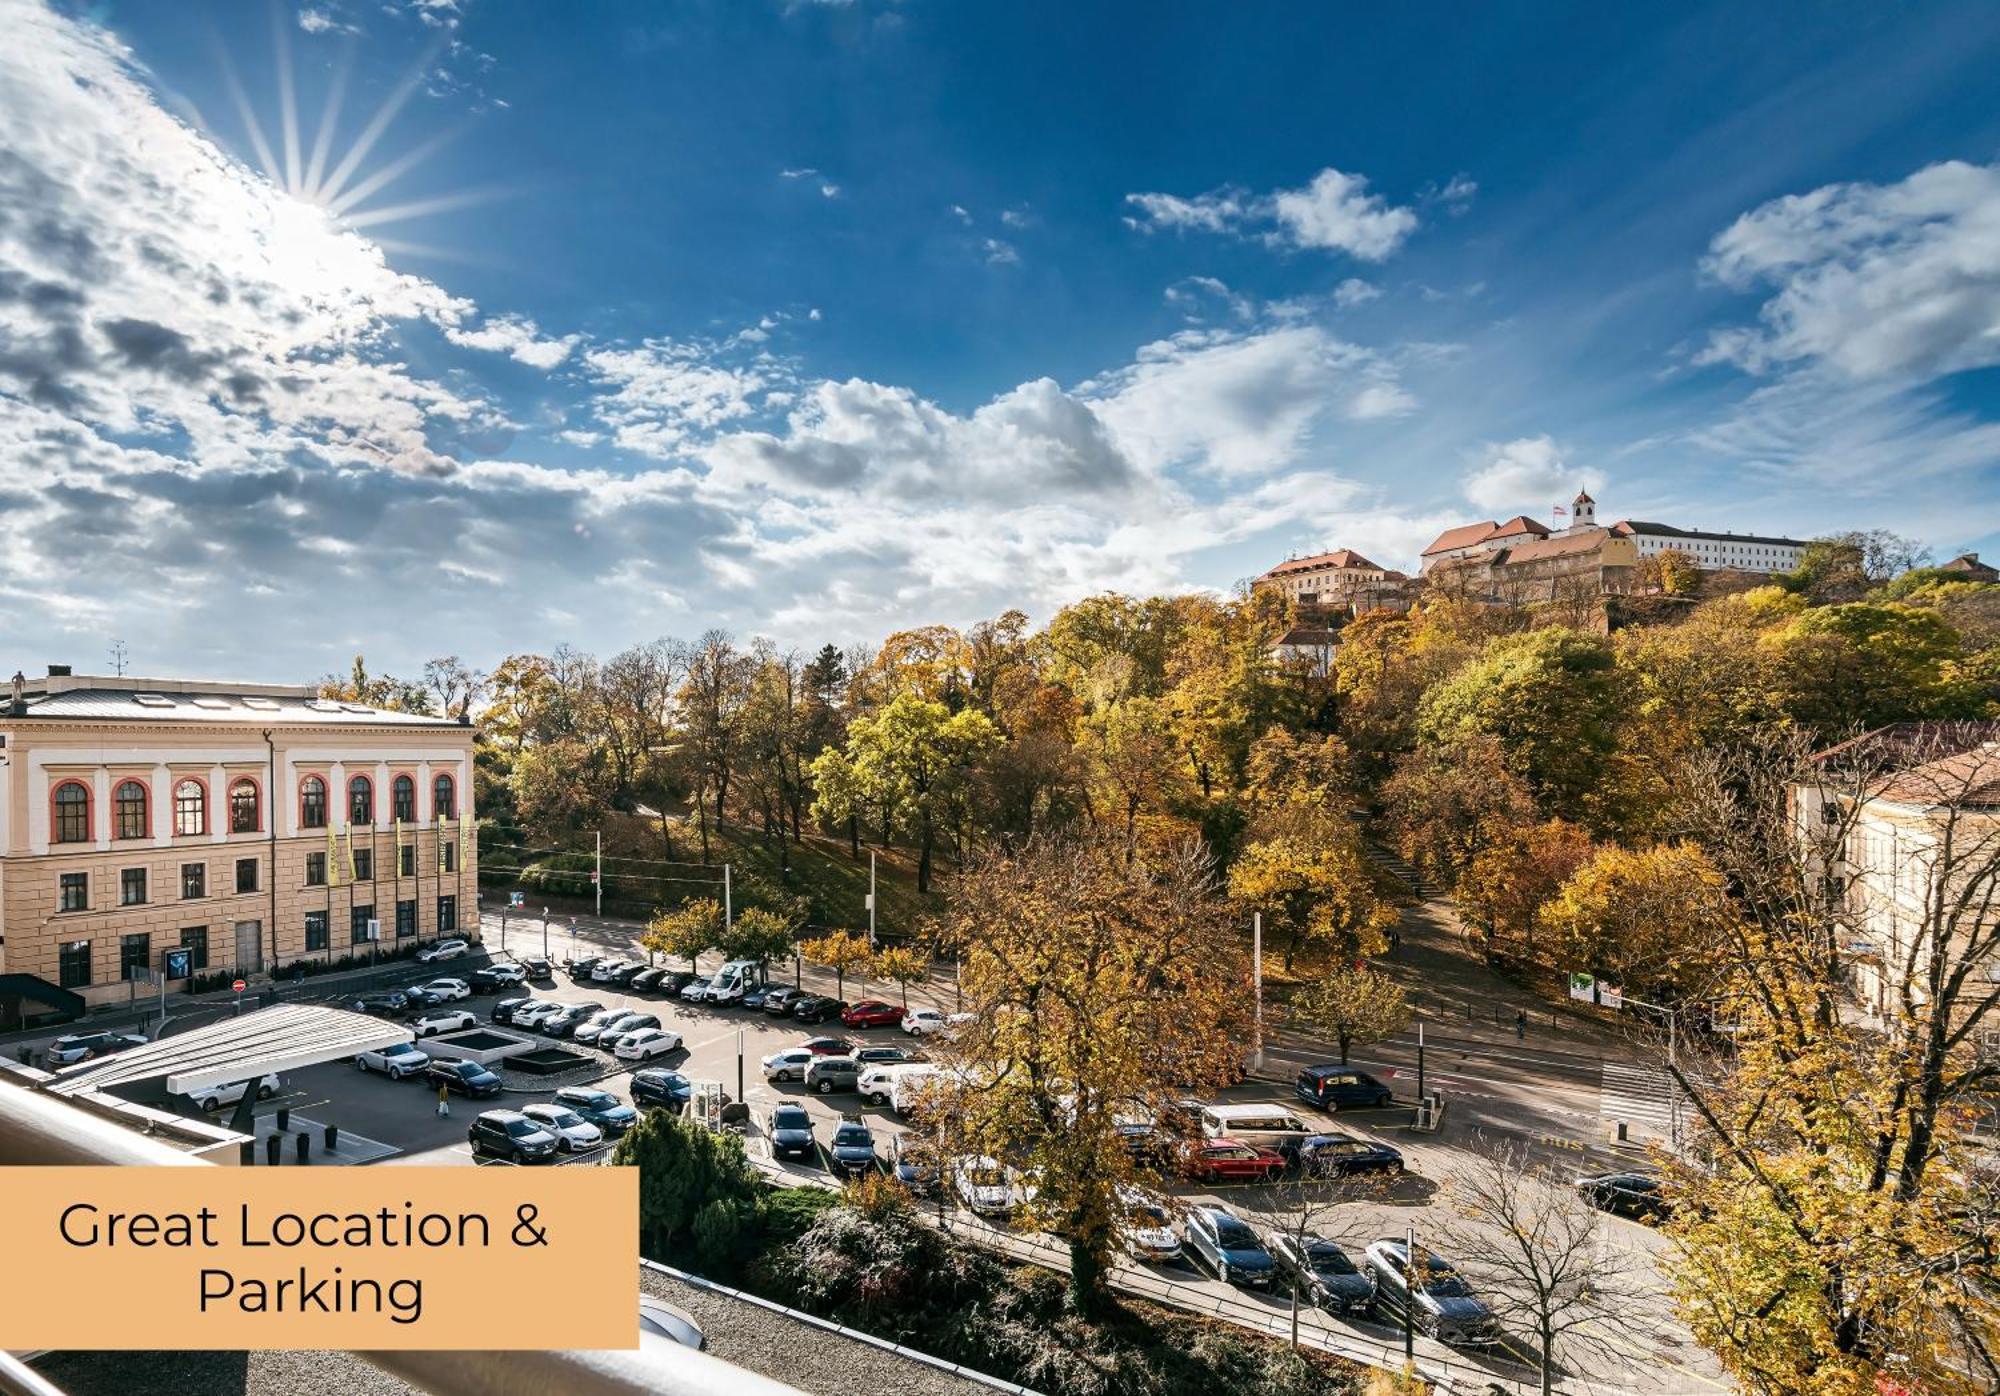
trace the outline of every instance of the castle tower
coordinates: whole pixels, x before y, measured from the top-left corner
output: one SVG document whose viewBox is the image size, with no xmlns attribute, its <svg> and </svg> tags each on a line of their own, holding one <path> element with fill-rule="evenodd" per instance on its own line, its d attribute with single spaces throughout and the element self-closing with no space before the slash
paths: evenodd
<svg viewBox="0 0 2000 1396">
<path fill-rule="evenodd" d="M 1585 490 L 1580 489 L 1573 502 L 1571 514 L 1571 522 L 1568 533 L 1596 527 L 1595 514 L 1595 502 Z"/>
</svg>

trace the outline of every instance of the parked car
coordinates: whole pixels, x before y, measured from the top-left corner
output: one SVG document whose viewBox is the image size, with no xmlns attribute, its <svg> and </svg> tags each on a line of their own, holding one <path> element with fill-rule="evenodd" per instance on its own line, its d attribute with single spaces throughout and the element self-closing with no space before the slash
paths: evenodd
<svg viewBox="0 0 2000 1396">
<path fill-rule="evenodd" d="M 627 987 L 635 993 L 648 993 L 657 991 L 660 981 L 667 974 L 666 970 L 655 967 L 641 970 L 632 976 Z"/>
<path fill-rule="evenodd" d="M 897 1044 L 860 1044 L 853 1051 L 854 1057 L 865 1067 L 918 1063 L 927 1060 L 923 1053 Z"/>
<path fill-rule="evenodd" d="M 417 1038 L 422 1038 L 467 1029 L 475 1026 L 477 1021 L 472 1013 L 462 1010 L 439 1010 L 424 1014 L 413 1021 L 410 1027 Z"/>
<path fill-rule="evenodd" d="M 1231 1211 L 1222 1206 L 1197 1206 L 1188 1211 L 1183 1228 L 1187 1254 L 1215 1273 L 1224 1282 L 1255 1289 L 1270 1289 L 1275 1271 L 1274 1260 L 1254 1231 Z"/>
<path fill-rule="evenodd" d="M 1331 1112 L 1346 1108 L 1383 1108 L 1393 1103 L 1393 1096 L 1389 1087 L 1367 1072 L 1336 1064 L 1307 1066 L 1296 1075 L 1294 1089 L 1298 1099 Z"/>
<path fill-rule="evenodd" d="M 513 1025 L 530 1030 L 538 1030 L 542 1024 L 562 1014 L 565 1007 L 559 1003 L 548 1001 L 536 1001 L 516 1010 L 513 1016 Z"/>
<path fill-rule="evenodd" d="M 1167 1263 L 1182 1258 L 1182 1242 L 1174 1227 L 1171 1214 L 1160 1199 L 1136 1188 L 1120 1188 L 1119 1197 L 1123 1209 L 1119 1229 L 1120 1240 L 1131 1255 L 1142 1262 Z"/>
<path fill-rule="evenodd" d="M 746 990 L 738 1002 L 738 1006 L 750 1011 L 761 1011 L 772 986 L 760 984 Z"/>
<path fill-rule="evenodd" d="M 1661 1182 L 1658 1177 L 1644 1173 L 1625 1171 L 1588 1175 L 1577 1178 L 1575 1187 L 1593 1206 L 1616 1215 L 1643 1222 L 1664 1220 L 1671 1210 L 1661 1191 Z"/>
<path fill-rule="evenodd" d="M 1407 1309 L 1417 1330 L 1446 1344 L 1483 1347 L 1497 1343 L 1503 1336 L 1491 1310 L 1473 1295 L 1471 1289 L 1448 1262 L 1420 1245 L 1415 1286 L 1406 1277 L 1409 1255 L 1403 1238 L 1382 1238 L 1365 1247 L 1365 1266 L 1374 1284 L 1374 1310 L 1380 1316 L 1400 1323 Z"/>
<path fill-rule="evenodd" d="M 888 1105 L 891 1099 L 895 1078 L 906 1063 L 888 1063 L 879 1065 L 862 1064 L 855 1088 L 866 1104 L 876 1106 Z"/>
<path fill-rule="evenodd" d="M 657 986 L 657 992 L 670 997 L 677 997 L 686 986 L 700 977 L 696 972 L 688 970 L 664 970 Z"/>
<path fill-rule="evenodd" d="M 767 1135 L 773 1155 L 780 1160 L 796 1157 L 810 1160 L 816 1158 L 817 1146 L 811 1118 L 806 1110 L 794 1104 L 780 1104 L 771 1111 L 767 1121 Z"/>
<path fill-rule="evenodd" d="M 983 1156 L 963 1159 L 954 1172 L 954 1183 L 960 1199 L 975 1213 L 982 1216 L 1005 1216 L 1033 1197 L 1033 1191 L 1019 1170 L 992 1158 Z"/>
<path fill-rule="evenodd" d="M 677 1033 L 657 1027 L 651 1027 L 623 1034 L 617 1044 L 614 1052 L 621 1060 L 647 1060 L 681 1050 L 682 1037 Z"/>
<path fill-rule="evenodd" d="M 676 996 L 682 1001 L 692 1003 L 703 1002 L 707 997 L 709 982 L 707 978 L 697 975 L 688 980 L 678 991 Z"/>
<path fill-rule="evenodd" d="M 657 1015 L 633 1012 L 622 1019 L 616 1020 L 598 1035 L 596 1045 L 604 1050 L 613 1051 L 629 1036 L 641 1031 L 661 1028 L 661 1023 Z"/>
<path fill-rule="evenodd" d="M 814 1037 L 801 1042 L 798 1046 L 816 1055 L 823 1056 L 851 1056 L 854 1044 L 847 1039 L 836 1037 Z"/>
<path fill-rule="evenodd" d="M 421 963 L 436 963 L 466 956 L 469 952 L 468 942 L 462 938 L 453 937 L 440 940 L 434 944 L 418 952 L 415 958 Z"/>
<path fill-rule="evenodd" d="M 890 1164 L 897 1181 L 913 1192 L 927 1194 L 934 1192 L 940 1183 L 936 1146 L 917 1135 L 905 1132 L 892 1135 L 890 1142 Z"/>
<path fill-rule="evenodd" d="M 860 1176 L 874 1171 L 877 1161 L 874 1137 L 867 1125 L 857 1116 L 845 1116 L 835 1130 L 827 1149 L 830 1170 L 837 1176 Z"/>
<path fill-rule="evenodd" d="M 517 964 L 489 965 L 473 972 L 465 979 L 470 989 L 476 993 L 495 992 L 503 988 L 517 985 L 525 981 L 526 974 Z"/>
<path fill-rule="evenodd" d="M 567 1035 L 576 1042 L 588 1045 L 596 1042 L 601 1034 L 622 1018 L 642 1016 L 631 1010 L 619 1008 L 605 1008 L 578 1022 Z"/>
<path fill-rule="evenodd" d="M 599 1127 L 584 1119 L 580 1114 L 562 1105 L 551 1103 L 537 1103 L 524 1106 L 521 1113 L 555 1135 L 561 1152 L 574 1152 L 596 1147 L 603 1142 L 603 1134 Z"/>
<path fill-rule="evenodd" d="M 1315 1132 L 1289 1106 L 1256 1103 L 1206 1104 L 1200 1115 L 1201 1134 L 1210 1139 L 1226 1138 L 1272 1150 L 1289 1160 L 1295 1157 L 1300 1144 Z"/>
<path fill-rule="evenodd" d="M 943 1014 L 937 1010 L 920 1008 L 907 1013 L 901 1021 L 900 1025 L 905 1032 L 913 1036 L 926 1036 L 942 1032 L 947 1024 Z"/>
<path fill-rule="evenodd" d="M 682 1073 L 660 1069 L 646 1069 L 635 1072 L 631 1078 L 630 1093 L 634 1104 L 677 1111 L 685 1107 L 692 1094 L 692 1081 Z"/>
<path fill-rule="evenodd" d="M 1184 1169 L 1189 1177 L 1207 1182 L 1232 1181 L 1268 1181 L 1278 1178 L 1286 1168 L 1284 1158 L 1276 1152 L 1225 1137 L 1219 1139 L 1188 1141 L 1184 1146 Z"/>
<path fill-rule="evenodd" d="M 1300 1301 L 1331 1313 L 1365 1314 L 1373 1307 L 1374 1282 L 1336 1243 L 1314 1235 L 1275 1233 L 1269 1237 L 1268 1247 L 1280 1282 L 1296 1294 Z"/>
<path fill-rule="evenodd" d="M 793 1006 L 799 999 L 808 997 L 802 989 L 786 986 L 775 986 L 767 989 L 763 1004 L 763 1011 L 772 1016 L 789 1016 Z"/>
<path fill-rule="evenodd" d="M 793 1048 L 766 1055 L 761 1063 L 766 1080 L 774 1082 L 794 1080 L 803 1082 L 807 1068 L 815 1060 L 815 1054 L 802 1048 Z"/>
<path fill-rule="evenodd" d="M 628 959 L 613 959 L 600 962 L 592 968 L 591 976 L 592 982 L 620 986 L 626 984 L 645 967 L 642 962 Z"/>
<path fill-rule="evenodd" d="M 824 1095 L 837 1091 L 851 1091 L 857 1089 L 861 1069 L 858 1062 L 851 1056 L 817 1056 L 807 1066 L 804 1083 L 808 1089 Z"/>
<path fill-rule="evenodd" d="M 608 1092 L 592 1087 L 569 1087 L 556 1091 L 553 1103 L 567 1107 L 598 1127 L 609 1138 L 618 1138 L 636 1122 L 638 1114 L 634 1107 L 619 1100 Z"/>
<path fill-rule="evenodd" d="M 842 1023 L 849 1028 L 861 1029 L 899 1026 L 905 1014 L 904 1008 L 879 1000 L 864 1000 L 850 1005 L 841 1014 Z"/>
<path fill-rule="evenodd" d="M 557 1137 L 539 1122 L 518 1111 L 508 1110 L 491 1110 L 483 1113 L 474 1120 L 468 1130 L 468 1137 L 474 1157 L 485 1155 L 520 1163 L 544 1162 L 554 1157 L 560 1147 Z"/>
<path fill-rule="evenodd" d="M 476 1098 L 495 1095 L 503 1088 L 501 1078 L 489 1069 L 475 1062 L 432 1058 L 426 1070 L 425 1079 L 427 1083 Z"/>
<path fill-rule="evenodd" d="M 223 1107 L 236 1105 L 243 1097 L 251 1083 L 235 1082 L 216 1086 L 206 1087 L 190 1093 L 189 1097 L 200 1110 L 212 1112 Z M 255 1083 L 256 1100 L 270 1099 L 280 1089 L 281 1083 L 277 1074 L 267 1074 Z"/>
<path fill-rule="evenodd" d="M 497 999 L 489 1011 L 489 1021 L 498 1024 L 513 1024 L 518 1013 L 534 1005 L 538 1001 L 527 995 L 523 994 Z"/>
<path fill-rule="evenodd" d="M 44 1052 L 45 1060 L 50 1067 L 67 1066 L 125 1051 L 146 1044 L 147 1039 L 137 1035 L 99 1031 L 64 1035 L 56 1039 Z"/>
<path fill-rule="evenodd" d="M 1312 1177 L 1343 1177 L 1367 1173 L 1402 1173 L 1406 1168 L 1404 1156 L 1392 1146 L 1336 1133 L 1317 1133 L 1298 1144 L 1297 1161 L 1303 1171 Z"/>
<path fill-rule="evenodd" d="M 375 1072 L 396 1080 L 422 1075 L 430 1065 L 431 1057 L 409 1044 L 399 1044 L 392 1046 L 361 1052 L 354 1059 L 356 1067 L 364 1073 Z"/>
<path fill-rule="evenodd" d="M 553 966 L 548 956 L 537 954 L 522 956 L 519 962 L 529 980 L 539 981 L 552 979 Z"/>
<path fill-rule="evenodd" d="M 841 1012 L 842 1005 L 840 1001 L 830 997 L 810 995 L 794 1001 L 790 1015 L 802 1022 L 818 1023 Z"/>
<path fill-rule="evenodd" d="M 471 996 L 471 989 L 465 981 L 457 978 L 437 978 L 405 992 L 412 1003 L 422 1006 L 435 1006 L 442 1003 L 464 1000 Z"/>
<path fill-rule="evenodd" d="M 560 1012 L 551 1016 L 539 1025 L 537 1030 L 547 1037 L 558 1038 L 570 1037 L 580 1024 L 590 1021 L 598 1015 L 606 1011 L 604 1005 L 593 1001 L 563 1005 Z"/>
<path fill-rule="evenodd" d="M 392 990 L 362 994 L 350 1002 L 349 1010 L 380 1017 L 398 1017 L 409 1008 L 409 1000 L 403 992 Z"/>
<path fill-rule="evenodd" d="M 588 980 L 596 966 L 606 957 L 594 955 L 571 956 L 564 963 L 564 969 L 575 981 L 580 982 Z"/>
</svg>

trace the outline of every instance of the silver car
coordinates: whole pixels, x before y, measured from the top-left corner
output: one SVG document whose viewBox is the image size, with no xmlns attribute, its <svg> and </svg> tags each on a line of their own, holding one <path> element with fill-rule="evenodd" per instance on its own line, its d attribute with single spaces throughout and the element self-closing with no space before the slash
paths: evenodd
<svg viewBox="0 0 2000 1396">
<path fill-rule="evenodd" d="M 602 1131 L 573 1110 L 559 1104 L 539 1103 L 525 1106 L 520 1113 L 536 1122 L 556 1136 L 562 1152 L 573 1152 L 594 1148 L 603 1142 Z"/>
</svg>

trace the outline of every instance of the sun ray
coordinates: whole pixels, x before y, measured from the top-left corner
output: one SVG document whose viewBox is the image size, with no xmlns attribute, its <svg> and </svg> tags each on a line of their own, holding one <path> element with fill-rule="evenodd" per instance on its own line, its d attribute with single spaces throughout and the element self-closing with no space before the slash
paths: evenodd
<svg viewBox="0 0 2000 1396">
<path fill-rule="evenodd" d="M 372 116 L 352 146 L 328 178 L 321 196 L 323 201 L 337 201 L 346 187 L 346 183 L 404 106 L 421 86 L 431 58 L 437 52 L 434 45 L 425 58 Z"/>
<path fill-rule="evenodd" d="M 463 128 L 458 127 L 434 135 L 372 173 L 336 198 L 321 197 L 319 202 L 332 214 L 340 217 L 372 194 L 389 184 L 459 135 Z"/>
<path fill-rule="evenodd" d="M 328 89 L 304 180 L 304 198 L 320 203 L 321 183 L 336 131 L 347 85 L 352 68 L 353 48 L 351 40 L 345 47 Z"/>
<path fill-rule="evenodd" d="M 226 51 L 218 40 L 216 51 L 228 90 L 245 128 L 263 173 L 273 185 L 282 185 L 281 174 L 268 141 Z"/>
<path fill-rule="evenodd" d="M 281 10 L 274 4 L 271 8 L 274 37 L 276 79 L 278 86 L 285 175 L 284 186 L 290 194 L 299 195 L 302 191 L 300 137 L 293 69 L 288 31 Z"/>
<path fill-rule="evenodd" d="M 342 225 L 356 230 L 492 201 L 507 197 L 511 191 L 498 188 L 485 188 L 455 192 L 359 212 L 342 218 Z"/>
</svg>

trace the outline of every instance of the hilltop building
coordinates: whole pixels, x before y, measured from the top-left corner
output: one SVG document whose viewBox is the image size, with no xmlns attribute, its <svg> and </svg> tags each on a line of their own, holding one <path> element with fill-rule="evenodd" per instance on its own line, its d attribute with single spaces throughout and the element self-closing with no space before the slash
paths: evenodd
<svg viewBox="0 0 2000 1396">
<path fill-rule="evenodd" d="M 127 980 L 160 972 L 174 989 L 194 975 L 231 971 L 245 979 L 303 959 L 327 958 L 466 931 L 476 923 L 476 854 L 472 834 L 473 728 L 464 722 L 318 698 L 312 687 L 79 675 L 55 664 L 44 678 L 0 687 L 0 1025 L 39 1011 L 70 1014 L 133 994 Z"/>
<path fill-rule="evenodd" d="M 1282 592 L 1300 612 L 1336 612 L 1351 616 L 1382 609 L 1406 610 L 1409 605 L 1409 579 L 1405 573 L 1382 567 L 1350 549 L 1344 548 L 1307 557 L 1287 559 L 1256 579 L 1254 587 Z"/>
</svg>

